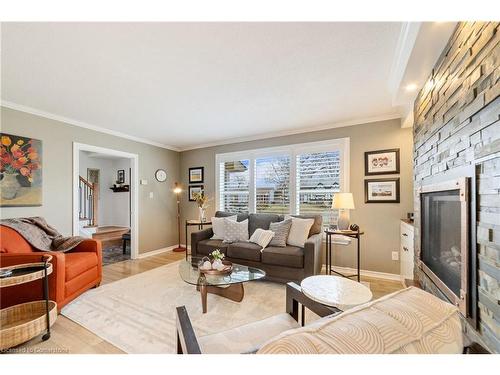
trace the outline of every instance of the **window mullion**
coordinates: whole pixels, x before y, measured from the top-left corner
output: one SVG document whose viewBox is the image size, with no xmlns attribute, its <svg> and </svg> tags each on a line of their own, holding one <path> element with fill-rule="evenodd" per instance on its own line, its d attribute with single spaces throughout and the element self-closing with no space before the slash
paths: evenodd
<svg viewBox="0 0 500 375">
<path fill-rule="evenodd" d="M 291 152 L 289 156 L 290 158 L 290 177 L 289 181 L 290 185 L 289 187 L 290 195 L 290 214 L 298 214 L 298 199 L 297 184 L 298 180 L 297 175 L 297 158 L 295 153 Z"/>
<path fill-rule="evenodd" d="M 255 171 L 256 167 L 256 160 L 255 156 L 254 156 L 250 158 L 249 163 L 250 166 L 249 171 L 249 201 L 248 203 L 249 207 L 249 212 L 251 213 L 255 213 L 256 211 L 256 175 Z"/>
</svg>

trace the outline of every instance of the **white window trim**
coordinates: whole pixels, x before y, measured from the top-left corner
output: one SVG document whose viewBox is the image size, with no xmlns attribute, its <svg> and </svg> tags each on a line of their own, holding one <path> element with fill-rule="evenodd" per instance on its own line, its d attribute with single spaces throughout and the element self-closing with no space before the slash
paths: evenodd
<svg viewBox="0 0 500 375">
<path fill-rule="evenodd" d="M 249 172 L 249 212 L 254 214 L 256 210 L 255 193 L 256 189 L 254 175 L 255 160 L 258 158 L 276 155 L 289 155 L 290 159 L 290 210 L 293 215 L 297 213 L 296 163 L 296 156 L 305 153 L 335 151 L 339 150 L 341 153 L 341 158 L 340 179 L 341 191 L 346 192 L 350 191 L 349 183 L 350 177 L 350 137 L 315 142 L 311 142 L 266 148 L 253 149 L 235 152 L 216 154 L 215 161 L 215 169 L 216 173 L 215 184 L 215 193 L 216 209 L 221 211 L 220 192 L 219 188 L 220 180 L 220 163 L 229 161 L 242 160 L 249 160 L 250 171 Z"/>
</svg>

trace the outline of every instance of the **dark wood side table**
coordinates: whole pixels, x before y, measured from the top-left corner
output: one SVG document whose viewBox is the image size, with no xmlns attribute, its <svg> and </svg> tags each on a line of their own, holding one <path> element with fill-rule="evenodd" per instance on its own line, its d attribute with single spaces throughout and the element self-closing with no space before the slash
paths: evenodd
<svg viewBox="0 0 500 375">
<path fill-rule="evenodd" d="M 334 273 L 347 278 L 356 277 L 358 282 L 360 281 L 360 236 L 364 234 L 364 232 L 347 230 L 346 231 L 336 230 L 329 230 L 325 230 L 326 238 L 326 258 L 327 268 L 326 273 L 330 276 L 332 272 Z M 336 271 L 332 269 L 332 235 L 342 235 L 347 237 L 352 238 L 357 240 L 357 273 L 352 275 L 345 275 Z"/>
<path fill-rule="evenodd" d="M 212 225 L 212 223 L 208 221 L 204 222 L 203 222 L 199 220 L 186 220 L 185 225 L 185 233 L 186 245 L 185 243 L 186 249 L 185 258 L 187 261 L 188 257 L 188 227 L 191 226 L 197 226 L 199 230 L 203 230 L 204 225 Z"/>
</svg>

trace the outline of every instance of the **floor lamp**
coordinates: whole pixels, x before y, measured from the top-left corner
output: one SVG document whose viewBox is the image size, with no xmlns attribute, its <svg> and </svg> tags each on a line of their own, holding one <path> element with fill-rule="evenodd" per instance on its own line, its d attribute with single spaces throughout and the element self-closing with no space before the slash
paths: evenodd
<svg viewBox="0 0 500 375">
<path fill-rule="evenodd" d="M 177 219 L 178 239 L 178 247 L 172 250 L 175 252 L 183 252 L 187 250 L 181 246 L 181 228 L 180 201 L 180 194 L 182 193 L 182 189 L 181 188 L 177 182 L 175 182 L 174 190 L 172 191 L 176 194 L 177 204 Z"/>
</svg>

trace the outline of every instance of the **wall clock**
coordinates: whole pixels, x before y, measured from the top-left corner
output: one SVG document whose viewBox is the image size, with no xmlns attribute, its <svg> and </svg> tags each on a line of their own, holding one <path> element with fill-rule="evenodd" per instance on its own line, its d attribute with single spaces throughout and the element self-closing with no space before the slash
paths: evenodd
<svg viewBox="0 0 500 375">
<path fill-rule="evenodd" d="M 162 169 L 158 169 L 155 173 L 155 177 L 158 182 L 162 182 L 166 181 L 167 175 L 166 171 Z"/>
</svg>

